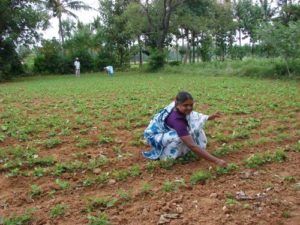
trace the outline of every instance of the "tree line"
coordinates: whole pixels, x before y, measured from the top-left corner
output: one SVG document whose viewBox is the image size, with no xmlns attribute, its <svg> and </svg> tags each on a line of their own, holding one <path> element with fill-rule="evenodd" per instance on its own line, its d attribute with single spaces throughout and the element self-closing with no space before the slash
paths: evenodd
<svg viewBox="0 0 300 225">
<path fill-rule="evenodd" d="M 98 71 L 106 65 L 111 64 L 121 69 L 128 69 L 133 58 L 137 60 L 141 67 L 147 58 L 147 69 L 153 71 L 164 66 L 170 53 L 177 56 L 169 64 L 204 62 L 215 60 L 242 59 L 246 56 L 271 57 L 280 57 L 285 63 L 285 72 L 289 75 L 295 72 L 294 62 L 299 59 L 300 47 L 300 10 L 299 1 L 285 0 L 261 0 L 257 1 L 247 0 L 140 0 L 98 0 L 100 6 L 95 10 L 82 1 L 70 0 L 2 0 L 0 6 L 0 80 L 8 79 L 17 74 L 22 74 L 26 68 L 24 61 L 29 55 L 33 55 L 32 70 L 37 73 L 58 73 L 63 74 L 73 72 L 73 61 L 75 57 L 80 57 L 83 72 Z M 49 25 L 49 20 L 54 17 L 59 20 L 59 39 L 45 40 L 40 40 L 39 29 L 46 29 Z M 75 12 L 80 9 L 98 11 L 98 17 L 88 24 L 80 23 Z M 247 40 L 248 44 L 243 44 Z"/>
</svg>

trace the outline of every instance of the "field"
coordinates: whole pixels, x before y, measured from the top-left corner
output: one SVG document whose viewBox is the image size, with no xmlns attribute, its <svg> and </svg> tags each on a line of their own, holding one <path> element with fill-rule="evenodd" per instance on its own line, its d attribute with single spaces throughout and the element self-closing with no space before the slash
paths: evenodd
<svg viewBox="0 0 300 225">
<path fill-rule="evenodd" d="M 82 75 L 79 79 L 72 76 L 54 76 L 30 78 L 0 85 L 0 224 L 10 225 L 17 224 L 56 224 L 79 225 L 85 224 L 96 225 L 108 224 L 149 225 L 154 224 L 187 225 L 255 225 L 296 225 L 300 222 L 300 83 L 295 81 L 262 80 L 245 78 L 214 76 L 203 76 L 188 74 L 141 74 L 129 73 L 118 73 L 111 79 L 103 74 Z M 149 161 L 141 156 L 141 151 L 151 149 L 143 141 L 143 132 L 154 114 L 171 101 L 179 90 L 190 90 L 196 101 L 195 110 L 207 114 L 218 111 L 222 113 L 222 117 L 215 121 L 209 121 L 205 128 L 209 143 L 207 150 L 230 163 L 227 168 L 220 168 L 191 154 L 175 161 Z"/>
</svg>

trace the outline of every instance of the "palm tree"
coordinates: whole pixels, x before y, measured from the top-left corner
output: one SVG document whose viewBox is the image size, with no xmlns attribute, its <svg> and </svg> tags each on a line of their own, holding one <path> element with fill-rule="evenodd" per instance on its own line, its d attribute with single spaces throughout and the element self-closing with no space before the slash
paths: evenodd
<svg viewBox="0 0 300 225">
<path fill-rule="evenodd" d="M 70 10 L 80 10 L 82 9 L 87 10 L 94 9 L 83 2 L 78 0 L 44 0 L 46 7 L 52 11 L 53 15 L 53 17 L 57 17 L 59 22 L 59 34 L 61 39 L 62 47 L 64 44 L 64 34 L 62 20 L 62 15 L 65 14 L 72 17 L 77 18 L 78 18 L 76 14 L 75 14 Z"/>
</svg>

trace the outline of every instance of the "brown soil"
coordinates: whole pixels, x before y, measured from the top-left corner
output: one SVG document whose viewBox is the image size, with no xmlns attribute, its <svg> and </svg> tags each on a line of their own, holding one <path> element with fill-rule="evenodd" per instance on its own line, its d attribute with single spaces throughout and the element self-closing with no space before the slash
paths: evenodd
<svg viewBox="0 0 300 225">
<path fill-rule="evenodd" d="M 226 161 L 238 164 L 240 169 L 229 175 L 224 175 L 212 180 L 208 180 L 205 184 L 190 185 L 190 177 L 195 171 L 208 169 L 212 164 L 203 160 L 182 164 L 176 164 L 169 171 L 158 167 L 154 173 L 147 172 L 145 166 L 149 161 L 141 156 L 141 149 L 149 149 L 145 146 L 133 147 L 129 143 L 133 138 L 131 132 L 125 130 L 115 131 L 122 135 L 112 144 L 94 144 L 84 149 L 75 148 L 74 141 L 70 137 L 66 138 L 61 145 L 53 149 L 40 149 L 39 156 L 53 155 L 58 162 L 74 161 L 73 153 L 79 152 L 84 153 L 80 159 L 85 162 L 92 158 L 102 155 L 115 160 L 111 163 L 102 167 L 100 173 L 129 168 L 134 165 L 138 165 L 143 173 L 138 177 L 130 177 L 125 181 L 110 180 L 107 184 L 95 184 L 86 187 L 82 185 L 82 181 L 88 177 L 96 176 L 98 172 L 85 170 L 69 173 L 65 173 L 59 177 L 55 177 L 50 174 L 40 177 L 28 176 L 7 177 L 7 171 L 0 171 L 0 222 L 2 217 L 6 218 L 14 214 L 19 215 L 24 214 L 26 209 L 34 208 L 32 224 L 54 224 L 77 225 L 88 224 L 87 214 L 86 210 L 90 200 L 99 197 L 119 198 L 114 207 L 104 209 L 99 207 L 89 214 L 96 216 L 101 212 L 105 212 L 112 224 L 145 225 L 158 224 L 162 215 L 175 214 L 175 218 L 168 219 L 164 224 L 177 225 L 250 225 L 254 224 L 265 225 L 281 224 L 292 225 L 298 225 L 300 220 L 300 190 L 296 188 L 296 184 L 300 179 L 300 154 L 290 150 L 290 146 L 298 141 L 297 133 L 289 125 L 286 132 L 294 134 L 288 140 L 247 147 L 223 157 Z M 257 169 L 246 168 L 242 161 L 254 153 L 272 151 L 280 147 L 286 149 L 288 160 L 281 163 L 272 163 L 261 166 Z M 176 191 L 166 192 L 161 190 L 166 180 L 173 181 L 184 178 L 185 184 Z M 51 217 L 50 211 L 57 204 L 64 204 L 69 205 L 63 216 Z M 69 181 L 72 188 L 62 191 L 55 182 L 57 178 Z M 41 186 L 42 194 L 31 198 L 30 193 L 32 183 Z M 123 160 L 116 160 L 116 154 L 112 146 L 122 145 Z M 121 201 L 117 190 L 123 190 L 131 194 L 131 198 L 127 201 Z M 236 194 L 239 190 L 245 192 L 251 199 L 242 200 L 236 199 Z M 0 147 L 12 146 L 17 143 L 13 139 L 7 139 Z M 143 193 L 143 186 L 146 182 L 151 185 L 151 193 Z M 96 133 L 91 132 L 85 136 L 95 143 Z M 214 151 L 219 144 L 212 142 L 207 151 Z M 235 199 L 234 204 L 229 205 L 228 200 Z M 295 180 L 283 179 L 291 175 Z M 250 137 L 259 138 L 258 134 L 254 134 Z M 241 114 L 239 118 L 243 118 L 246 116 Z M 278 126 L 275 121 L 273 126 Z M 104 124 L 109 127 L 109 122 Z M 35 104 L 41 103 L 35 100 Z"/>
</svg>

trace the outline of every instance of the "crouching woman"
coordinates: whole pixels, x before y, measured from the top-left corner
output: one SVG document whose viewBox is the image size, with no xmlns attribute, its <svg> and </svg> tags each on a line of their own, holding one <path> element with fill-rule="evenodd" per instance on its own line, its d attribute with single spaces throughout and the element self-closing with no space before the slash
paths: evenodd
<svg viewBox="0 0 300 225">
<path fill-rule="evenodd" d="M 193 111 L 194 100 L 190 93 L 186 92 L 179 92 L 176 97 L 175 102 L 173 102 L 156 114 L 144 132 L 144 136 L 149 145 L 153 148 L 147 152 L 143 152 L 143 155 L 147 158 L 154 160 L 158 159 L 163 160 L 170 158 L 175 159 L 188 153 L 190 150 L 197 154 L 198 156 L 216 164 L 219 166 L 227 166 L 226 161 L 218 158 L 205 151 L 207 140 L 206 136 L 203 130 L 204 125 L 207 120 L 212 120 L 220 116 L 218 113 L 209 116 Z"/>
</svg>

